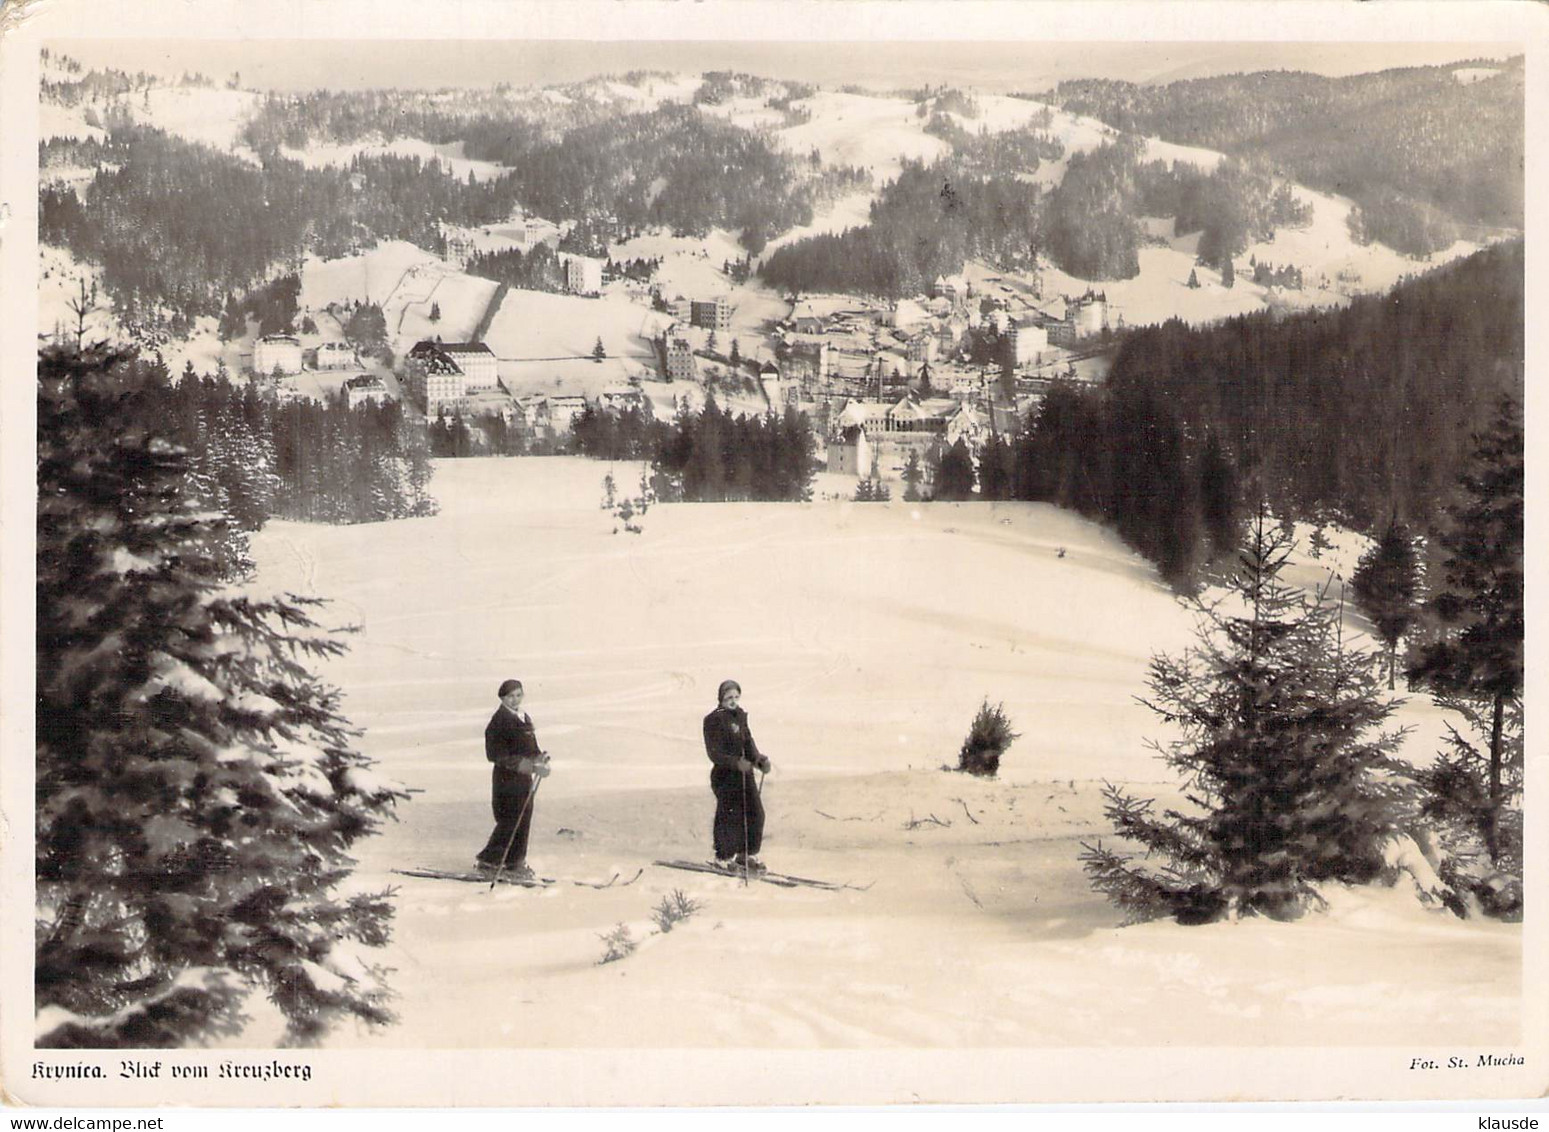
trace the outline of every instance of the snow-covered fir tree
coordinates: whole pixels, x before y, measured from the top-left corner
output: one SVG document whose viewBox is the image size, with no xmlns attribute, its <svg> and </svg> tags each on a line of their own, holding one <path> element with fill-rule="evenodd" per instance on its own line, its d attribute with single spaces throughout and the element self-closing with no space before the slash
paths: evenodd
<svg viewBox="0 0 1549 1132">
<path fill-rule="evenodd" d="M 1449 521 L 1437 538 L 1445 553 L 1436 590 L 1427 607 L 1442 628 L 1440 637 L 1421 648 L 1408 673 L 1413 684 L 1430 689 L 1441 704 L 1461 712 L 1473 736 L 1452 730 L 1449 747 L 1423 778 L 1430 794 L 1426 809 L 1456 824 L 1472 825 L 1473 846 L 1455 844 L 1456 855 L 1476 858 L 1472 866 L 1458 862 L 1460 882 L 1494 903 L 1492 893 L 1514 880 L 1520 906 L 1523 754 L 1521 720 L 1524 679 L 1524 437 L 1520 402 L 1503 396 L 1491 426 L 1476 437 L 1473 457 L 1461 478 L 1462 496 L 1449 510 Z"/>
<path fill-rule="evenodd" d="M 1395 518 L 1380 538 L 1361 558 L 1351 580 L 1354 596 L 1363 612 L 1369 617 L 1387 649 L 1390 691 L 1395 685 L 1396 653 L 1398 644 L 1419 615 L 1420 563 L 1413 537 L 1404 525 Z"/>
<path fill-rule="evenodd" d="M 1320 881 L 1366 882 L 1383 870 L 1385 841 L 1411 815 L 1413 790 L 1407 767 L 1393 757 L 1402 733 L 1378 730 L 1396 706 L 1382 694 L 1375 655 L 1350 648 L 1343 639 L 1340 609 L 1320 594 L 1310 595 L 1280 580 L 1293 544 L 1259 511 L 1223 599 L 1195 603 L 1200 615 L 1198 642 L 1180 657 L 1155 656 L 1149 669 L 1147 706 L 1181 734 L 1159 752 L 1184 781 L 1191 810 L 1154 813 L 1153 804 L 1108 787 L 1106 813 L 1118 837 L 1145 847 L 1144 857 L 1126 856 L 1099 843 L 1084 846 L 1083 862 L 1092 884 L 1136 921 L 1170 914 L 1185 923 L 1201 923 L 1245 912 L 1290 919 L 1318 901 L 1315 886 Z"/>
<path fill-rule="evenodd" d="M 353 746 L 355 733 L 339 709 L 338 692 L 315 679 L 307 664 L 343 651 L 342 641 L 315 622 L 318 601 L 290 596 L 262 597 L 229 585 L 215 547 L 232 523 L 190 495 L 188 450 L 169 442 L 131 359 L 55 353 L 40 357 L 38 417 L 35 1041 L 41 1047 L 177 1047 L 240 1031 L 250 995 L 265 994 L 283 1014 L 292 1043 L 310 1042 L 344 1017 L 387 1023 L 389 990 L 369 951 L 387 942 L 391 909 L 385 894 L 351 889 L 351 845 L 377 828 L 402 796 Z"/>
</svg>

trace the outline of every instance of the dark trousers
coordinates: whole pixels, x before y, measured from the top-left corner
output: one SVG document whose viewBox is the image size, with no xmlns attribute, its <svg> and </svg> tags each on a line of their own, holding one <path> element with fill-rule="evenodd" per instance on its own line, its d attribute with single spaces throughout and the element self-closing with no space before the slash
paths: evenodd
<svg viewBox="0 0 1549 1132">
<path fill-rule="evenodd" d="M 533 808 L 528 802 L 534 789 L 532 777 L 523 775 L 508 780 L 497 774 L 492 787 L 492 808 L 496 824 L 485 846 L 476 857 L 480 862 L 497 867 L 502 864 L 502 855 L 507 868 L 525 864 Z"/>
<path fill-rule="evenodd" d="M 719 860 L 732 857 L 746 850 L 751 856 L 760 853 L 764 823 L 764 811 L 752 772 L 743 773 L 734 768 L 714 767 L 711 772 L 711 783 L 717 802 L 713 826 L 714 853 Z"/>
</svg>

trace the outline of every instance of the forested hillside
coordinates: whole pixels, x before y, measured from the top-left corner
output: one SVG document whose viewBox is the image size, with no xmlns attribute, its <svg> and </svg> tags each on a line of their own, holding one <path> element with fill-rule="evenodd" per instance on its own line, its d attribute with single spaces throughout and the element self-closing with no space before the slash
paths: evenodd
<svg viewBox="0 0 1549 1132">
<path fill-rule="evenodd" d="M 713 226 L 741 230 L 745 246 L 756 252 L 774 234 L 811 221 L 815 191 L 812 183 L 798 177 L 796 162 L 775 148 L 767 138 L 705 116 L 692 107 L 667 106 L 650 113 L 614 119 L 567 132 L 560 141 L 531 147 L 518 138 L 483 140 L 468 145 L 470 155 L 512 166 L 518 194 L 526 206 L 550 217 L 579 217 L 595 213 L 613 214 L 624 226 L 664 225 L 681 234 L 704 236 Z"/>
<path fill-rule="evenodd" d="M 119 126 L 102 142 L 49 141 L 42 148 L 42 163 L 67 160 L 99 169 L 80 195 L 66 187 L 40 187 L 39 238 L 101 268 L 103 283 L 125 318 L 162 304 L 184 315 L 219 313 L 227 295 L 248 290 L 308 251 L 325 257 L 346 255 L 388 239 L 408 240 L 428 249 L 438 246 L 438 221 L 476 225 L 505 217 L 515 203 L 510 181 L 467 183 L 451 176 L 436 162 L 388 155 L 354 158 L 349 168 L 310 168 L 271 154 L 261 167 L 147 127 Z"/>
<path fill-rule="evenodd" d="M 1071 156 L 1059 185 L 1046 192 L 1025 177 L 1039 165 L 1039 153 L 1055 159 L 1063 153 L 1057 142 L 1032 132 L 1000 143 L 958 131 L 964 148 L 935 163 L 907 162 L 872 207 L 868 226 L 836 234 L 818 235 L 781 248 L 759 270 L 771 284 L 798 290 L 844 290 L 897 297 L 916 293 L 937 274 L 958 272 L 967 258 L 980 256 L 1002 265 L 1029 265 L 1040 252 L 1063 271 L 1088 280 L 1125 279 L 1138 274 L 1143 216 L 1173 217 L 1177 233 L 1201 232 L 1200 261 L 1219 267 L 1254 241 L 1271 238 L 1277 227 L 1305 223 L 1308 213 L 1289 188 L 1257 163 L 1227 160 L 1208 173 L 1187 164 L 1145 160 L 1143 143 L 1131 137 Z M 1009 152 L 1025 164 L 1013 173 L 1003 157 Z"/>
<path fill-rule="evenodd" d="M 992 437 L 979 455 L 982 498 L 1050 501 L 1110 525 L 1175 585 L 1190 586 L 1200 566 L 1234 551 L 1246 509 L 1263 499 L 1277 516 L 1380 533 L 1394 519 L 1423 531 L 1439 520 L 1503 392 L 1520 403 L 1523 392 L 1523 245 L 1498 246 L 1402 286 L 1387 296 L 1359 298 L 1347 309 L 1290 315 L 1256 314 L 1199 330 L 1175 320 L 1128 336 L 1104 387 L 1056 383 L 1021 431 L 1013 438 Z"/>
<path fill-rule="evenodd" d="M 1519 227 L 1523 224 L 1524 68 L 1521 57 L 1502 63 L 1480 63 L 1500 72 L 1466 84 L 1453 76 L 1457 66 L 1409 68 L 1342 77 L 1293 72 L 1235 74 L 1150 86 L 1111 80 L 1081 80 L 1062 83 L 1047 97 L 1070 112 L 1093 116 L 1119 129 L 1268 161 L 1286 176 L 1315 188 L 1348 196 L 1361 205 L 1357 233 L 1417 256 L 1447 245 L 1457 236 L 1454 222 Z"/>
<path fill-rule="evenodd" d="M 557 220 L 610 215 L 622 227 L 662 224 L 684 234 L 703 235 L 715 226 L 741 231 L 745 245 L 756 252 L 776 233 L 810 221 L 816 201 L 866 181 L 861 170 L 821 169 L 816 163 L 784 154 L 768 137 L 702 114 L 692 105 L 667 104 L 646 112 L 627 113 L 602 107 L 579 91 L 546 104 L 542 122 L 523 117 L 508 101 L 491 95 L 479 101 L 460 92 L 455 102 L 431 104 L 398 91 L 343 92 L 270 99 L 247 127 L 244 137 L 260 152 L 315 143 L 353 143 L 369 138 L 417 137 L 436 144 L 462 142 L 467 157 L 507 166 L 511 190 L 528 210 Z M 714 104 L 725 76 L 710 75 L 697 100 Z M 768 95 L 771 105 L 790 99 L 783 85 Z"/>
<path fill-rule="evenodd" d="M 1347 308 L 1281 316 L 1265 313 L 1235 318 L 1212 327 L 1192 328 L 1177 321 L 1139 330 L 1126 339 L 1107 380 L 1115 398 L 1141 391 L 1164 399 L 1191 433 L 1212 432 L 1228 445 L 1244 475 L 1255 475 L 1279 511 L 1305 517 L 1327 515 L 1369 531 L 1396 514 L 1420 528 L 1436 517 L 1471 449 L 1470 434 L 1484 425 L 1500 391 L 1522 396 L 1524 353 L 1524 250 L 1521 241 L 1496 246 L 1400 286 L 1388 295 L 1356 298 Z"/>
</svg>

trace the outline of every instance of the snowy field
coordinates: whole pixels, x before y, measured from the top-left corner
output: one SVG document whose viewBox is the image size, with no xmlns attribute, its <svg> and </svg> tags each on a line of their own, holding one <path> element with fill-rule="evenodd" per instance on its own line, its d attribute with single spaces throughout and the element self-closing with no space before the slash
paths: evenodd
<svg viewBox="0 0 1549 1132">
<path fill-rule="evenodd" d="M 1104 779 L 1169 797 L 1175 783 L 1144 742 L 1166 735 L 1136 701 L 1151 652 L 1189 644 L 1192 620 L 1145 564 L 1099 527 L 1040 504 L 657 505 L 645 516 L 643 536 L 615 535 L 598 503 L 605 463 L 558 459 L 440 461 L 433 487 L 443 507 L 437 518 L 344 528 L 272 523 L 255 542 L 260 585 L 330 596 L 332 619 L 362 626 L 349 654 L 326 667 L 381 772 L 418 791 L 382 835 L 359 845 L 363 884 L 398 887 L 396 930 L 384 961 L 394 969 L 401 1025 L 376 1033 L 346 1027 L 329 1040 L 334 1047 L 589 1049 L 927 1050 L 1038 1047 L 1305 1047 L 1469 1043 L 1467 1048 L 1508 1049 L 1519 1040 L 1520 926 L 1460 921 L 1422 908 L 1406 887 L 1328 891 L 1331 910 L 1289 925 L 1257 921 L 1186 928 L 1168 922 L 1121 928 L 1118 914 L 1087 886 L 1077 858 L 1081 842 L 1103 834 L 1099 793 Z M 394 866 L 468 867 L 491 827 L 482 732 L 501 678 L 517 675 L 554 770 L 538 795 L 530 858 L 542 873 L 569 880 L 642 877 L 627 887 L 511 890 L 393 876 Z M 873 886 L 865 892 L 785 889 L 651 867 L 655 857 L 706 857 L 712 808 L 699 726 L 724 678 L 740 680 L 754 733 L 776 766 L 763 787 L 769 818 L 764 857 L 775 869 Z M 945 772 L 982 697 L 1002 702 L 1021 734 L 994 782 Z M 653 934 L 648 911 L 675 888 L 704 903 L 702 911 L 667 934 Z M 633 956 L 602 966 L 600 935 L 622 922 L 642 944 Z M 1403 714 L 1422 728 L 1406 750 L 1423 759 L 1441 723 L 1419 698 Z M 235 1045 L 272 1042 L 273 1020 L 261 1015 Z M 1304 565 L 1297 580 L 1319 582 L 1339 561 Z M 632 488 L 640 466 L 617 465 L 616 479 Z"/>
</svg>

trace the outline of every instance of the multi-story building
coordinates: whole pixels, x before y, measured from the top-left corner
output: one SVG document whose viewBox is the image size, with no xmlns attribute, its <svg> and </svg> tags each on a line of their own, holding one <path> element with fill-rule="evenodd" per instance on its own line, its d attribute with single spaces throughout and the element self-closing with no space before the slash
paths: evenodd
<svg viewBox="0 0 1549 1132">
<path fill-rule="evenodd" d="M 603 262 L 597 259 L 570 254 L 565 260 L 566 286 L 570 293 L 590 295 L 600 293 L 602 286 Z"/>
<path fill-rule="evenodd" d="M 691 321 L 693 325 L 712 330 L 724 330 L 730 328 L 732 308 L 729 301 L 722 297 L 718 297 L 705 301 L 694 300 L 691 305 Z"/>
<path fill-rule="evenodd" d="M 1063 321 L 1054 328 L 1056 342 L 1064 345 L 1095 336 L 1113 327 L 1113 313 L 1104 293 L 1089 291 L 1078 298 L 1067 302 Z"/>
<path fill-rule="evenodd" d="M 696 363 L 691 343 L 685 338 L 679 337 L 668 340 L 666 350 L 667 372 L 668 380 L 692 380 L 696 374 Z"/>
<path fill-rule="evenodd" d="M 492 350 L 485 343 L 448 343 L 422 339 L 411 349 L 407 357 L 408 362 L 435 363 L 427 367 L 427 374 L 443 374 L 448 365 L 464 376 L 463 388 L 466 393 L 495 388 L 499 385 L 498 362 Z"/>
<path fill-rule="evenodd" d="M 260 377 L 269 377 L 277 370 L 282 374 L 296 374 L 302 371 L 302 349 L 298 338 L 287 335 L 267 335 L 261 337 L 255 342 L 253 356 L 253 369 Z"/>
<path fill-rule="evenodd" d="M 1005 332 L 1009 357 L 1013 364 L 1018 367 L 1035 364 L 1049 348 L 1049 336 L 1046 328 L 1032 319 L 1015 319 L 1009 323 Z"/>
<path fill-rule="evenodd" d="M 342 386 L 348 407 L 352 409 L 368 403 L 382 403 L 388 400 L 388 392 L 382 381 L 373 374 L 360 374 L 346 380 Z"/>
<path fill-rule="evenodd" d="M 843 426 L 838 434 L 827 442 L 827 469 L 828 473 L 861 477 L 871 475 L 873 449 L 864 426 L 857 424 Z"/>
<path fill-rule="evenodd" d="M 499 384 L 498 361 L 490 347 L 483 343 L 440 343 L 442 351 L 462 370 L 466 378 L 466 388 L 470 392 L 496 388 Z"/>
<path fill-rule="evenodd" d="M 322 342 L 316 349 L 316 365 L 319 370 L 357 369 L 360 364 L 358 356 L 353 346 L 347 342 Z"/>
<path fill-rule="evenodd" d="M 436 416 L 443 412 L 461 411 L 465 407 L 467 395 L 467 379 L 462 369 L 442 348 L 440 343 L 421 341 L 408 353 L 405 363 L 405 377 L 412 393 L 425 410 L 427 416 Z"/>
</svg>

